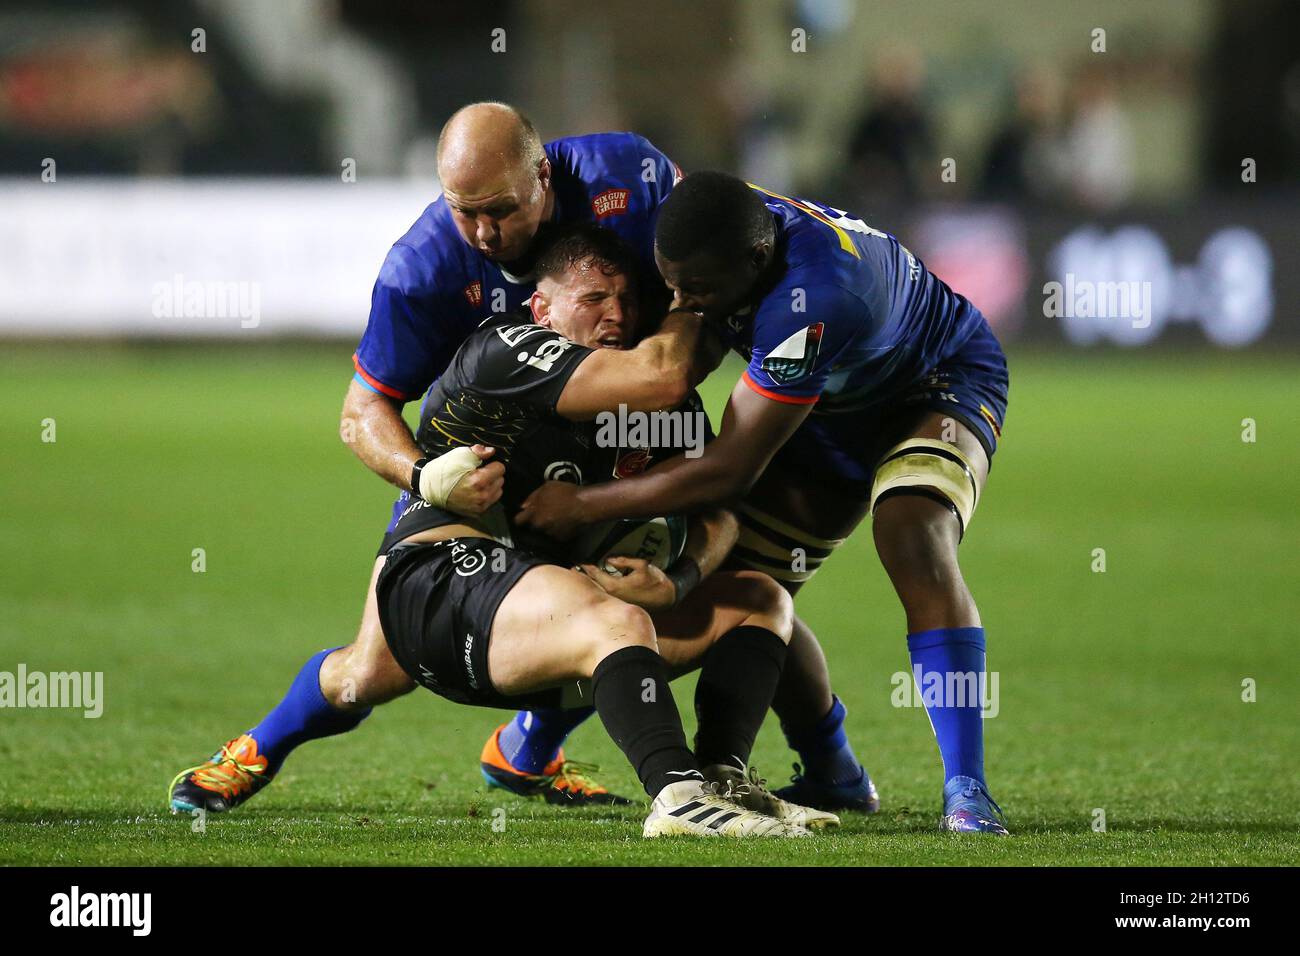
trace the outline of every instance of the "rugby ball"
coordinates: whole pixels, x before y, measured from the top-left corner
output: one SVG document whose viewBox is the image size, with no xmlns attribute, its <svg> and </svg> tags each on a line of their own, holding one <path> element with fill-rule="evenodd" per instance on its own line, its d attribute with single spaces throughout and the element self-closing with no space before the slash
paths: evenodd
<svg viewBox="0 0 1300 956">
<path fill-rule="evenodd" d="M 617 573 L 617 568 L 606 564 L 608 558 L 619 556 L 644 559 L 662 569 L 666 569 L 680 556 L 684 548 L 687 532 L 687 522 L 685 517 L 675 515 L 650 519 L 619 519 L 598 523 L 588 527 L 577 537 L 575 551 L 579 562 L 596 564 L 610 573 Z"/>
</svg>

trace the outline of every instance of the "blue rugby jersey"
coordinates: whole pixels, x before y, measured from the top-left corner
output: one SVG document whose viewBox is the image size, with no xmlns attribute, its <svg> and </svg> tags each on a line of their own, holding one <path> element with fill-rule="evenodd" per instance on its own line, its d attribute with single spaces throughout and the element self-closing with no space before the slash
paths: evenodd
<svg viewBox="0 0 1300 956">
<path fill-rule="evenodd" d="M 923 378 L 926 372 L 954 353 L 985 321 L 978 310 L 929 271 L 899 240 L 835 209 L 812 202 L 781 196 L 755 186 L 776 219 L 777 274 L 750 305 L 727 320 L 736 350 L 750 362 L 742 378 L 749 387 L 768 398 L 791 404 L 818 404 L 817 412 L 848 411 L 877 403 Z"/>
<path fill-rule="evenodd" d="M 462 240 L 453 222 L 444 196 L 439 196 L 391 249 L 382 266 L 373 291 L 369 322 L 354 356 L 356 377 L 370 388 L 403 402 L 419 398 L 442 373 L 459 346 L 487 317 L 515 311 L 536 290 L 532 281 L 511 276 Z M 657 275 L 653 259 L 653 229 L 658 208 L 681 177 L 681 170 L 642 136 L 621 131 L 566 138 L 544 145 L 551 163 L 556 222 L 593 221 L 618 233 L 637 253 L 648 275 Z"/>
</svg>

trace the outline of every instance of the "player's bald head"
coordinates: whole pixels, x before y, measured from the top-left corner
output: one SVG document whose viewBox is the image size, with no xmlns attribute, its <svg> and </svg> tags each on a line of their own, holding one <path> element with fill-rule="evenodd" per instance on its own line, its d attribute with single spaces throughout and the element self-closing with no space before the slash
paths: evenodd
<svg viewBox="0 0 1300 956">
<path fill-rule="evenodd" d="M 499 102 L 474 103 L 457 111 L 445 124 L 438 145 L 438 170 L 446 202 L 455 225 L 463 240 L 488 258 L 511 263 L 524 257 L 542 221 L 552 215 L 551 168 L 539 137 L 531 122 L 514 107 Z"/>
<path fill-rule="evenodd" d="M 481 102 L 465 106 L 452 115 L 443 127 L 438 143 L 437 160 L 440 180 L 458 192 L 474 192 L 492 180 L 534 174 L 545 157 L 541 140 L 529 119 L 513 106 L 497 102 Z"/>
</svg>

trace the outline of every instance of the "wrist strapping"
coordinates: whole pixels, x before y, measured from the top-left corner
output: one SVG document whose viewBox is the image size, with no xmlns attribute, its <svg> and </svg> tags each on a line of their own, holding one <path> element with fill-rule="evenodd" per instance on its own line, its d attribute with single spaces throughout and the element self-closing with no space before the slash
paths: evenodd
<svg viewBox="0 0 1300 956">
<path fill-rule="evenodd" d="M 475 471 L 483 462 L 469 447 L 458 447 L 436 458 L 423 460 L 423 464 L 417 462 L 412 475 L 413 491 L 426 501 L 438 507 L 445 507 L 452 492 L 461 479 Z M 413 486 L 418 482 L 418 487 Z"/>
<path fill-rule="evenodd" d="M 664 572 L 674 586 L 676 595 L 674 605 L 679 604 L 691 590 L 698 585 L 702 577 L 701 571 L 695 559 L 688 556 L 682 556 Z"/>
</svg>

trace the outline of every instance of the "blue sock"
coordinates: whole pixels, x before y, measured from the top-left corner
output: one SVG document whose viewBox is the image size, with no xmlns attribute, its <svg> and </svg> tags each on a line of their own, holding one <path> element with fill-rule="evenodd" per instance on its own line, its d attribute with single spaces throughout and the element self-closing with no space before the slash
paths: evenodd
<svg viewBox="0 0 1300 956">
<path fill-rule="evenodd" d="M 806 775 L 820 782 L 832 785 L 850 785 L 861 782 L 865 771 L 850 747 L 843 725 L 847 712 L 839 698 L 833 696 L 831 710 L 810 728 L 794 728 L 782 721 L 782 729 L 790 748 L 798 753 Z"/>
<path fill-rule="evenodd" d="M 310 658 L 298 673 L 283 700 L 255 727 L 247 732 L 257 741 L 259 753 L 267 758 L 269 773 L 274 774 L 289 754 L 302 743 L 352 730 L 370 713 L 370 708 L 354 711 L 342 711 L 332 706 L 325 698 L 320 688 L 319 675 L 323 660 L 337 648 L 322 651 Z"/>
<path fill-rule="evenodd" d="M 907 641 L 915 679 L 920 675 L 917 685 L 926 708 L 944 763 L 945 783 L 958 775 L 969 776 L 984 784 L 982 711 L 985 675 L 985 637 L 983 627 L 969 627 L 931 630 L 909 635 Z M 950 674 L 977 675 L 972 679 L 949 679 Z M 961 691 L 955 698 L 948 699 L 951 690 Z"/>
<path fill-rule="evenodd" d="M 499 745 L 503 755 L 515 769 L 525 773 L 538 774 L 555 758 L 568 735 L 594 712 L 594 706 L 571 709 L 536 709 L 532 711 L 520 711 L 501 731 Z"/>
</svg>

